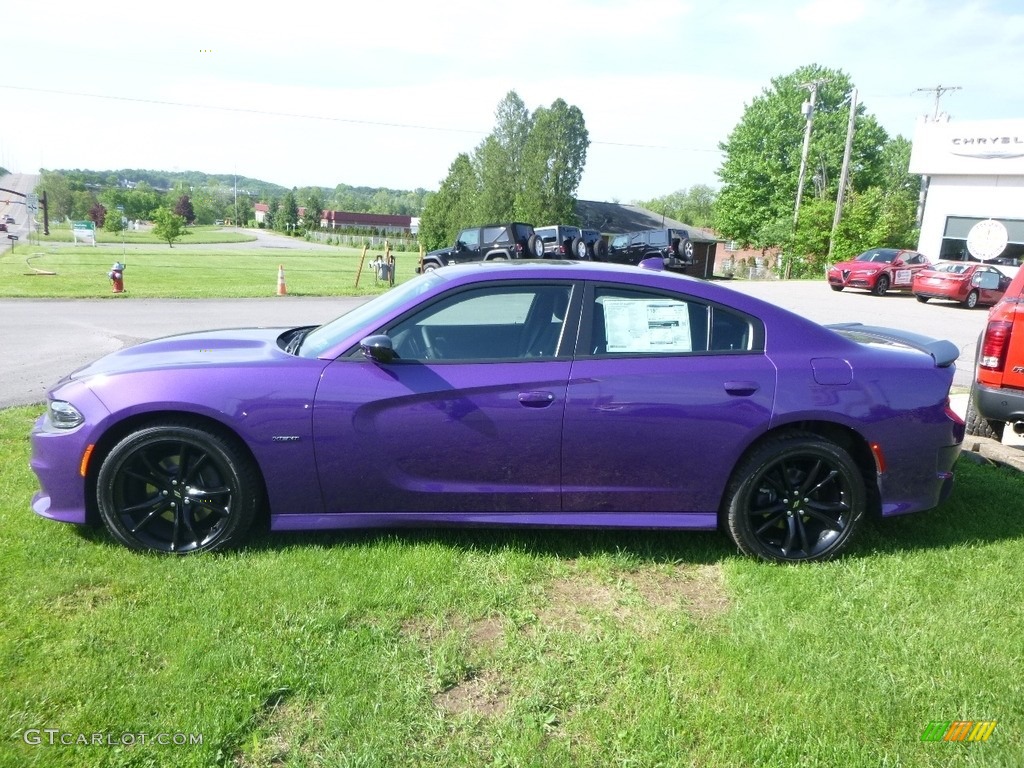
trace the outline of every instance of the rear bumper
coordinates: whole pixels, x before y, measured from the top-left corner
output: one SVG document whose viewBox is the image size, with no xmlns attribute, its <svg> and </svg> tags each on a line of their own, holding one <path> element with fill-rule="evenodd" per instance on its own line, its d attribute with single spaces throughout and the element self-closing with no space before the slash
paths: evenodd
<svg viewBox="0 0 1024 768">
<path fill-rule="evenodd" d="M 974 388 L 976 409 L 981 416 L 989 421 L 1010 422 L 1024 421 L 1024 390 L 1019 390 L 1004 388 L 991 388 L 978 383 Z"/>
</svg>

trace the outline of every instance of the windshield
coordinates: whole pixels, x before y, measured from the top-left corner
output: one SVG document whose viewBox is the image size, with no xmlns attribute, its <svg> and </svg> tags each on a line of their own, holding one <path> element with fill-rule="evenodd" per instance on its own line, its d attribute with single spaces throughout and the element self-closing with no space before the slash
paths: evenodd
<svg viewBox="0 0 1024 768">
<path fill-rule="evenodd" d="M 894 259 L 896 255 L 896 251 L 890 250 L 875 250 L 865 252 L 856 257 L 855 261 L 862 262 L 876 262 L 891 263 Z"/>
<path fill-rule="evenodd" d="M 297 352 L 300 357 L 315 358 L 327 350 L 331 349 L 362 329 L 368 332 L 378 325 L 387 316 L 416 297 L 430 290 L 445 279 L 431 272 L 412 279 L 361 305 L 330 322 L 311 331 L 305 338 Z"/>
</svg>

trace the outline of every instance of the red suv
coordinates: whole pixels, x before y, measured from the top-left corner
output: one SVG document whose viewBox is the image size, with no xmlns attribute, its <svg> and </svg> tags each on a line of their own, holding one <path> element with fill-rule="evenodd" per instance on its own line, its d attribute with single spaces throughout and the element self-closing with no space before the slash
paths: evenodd
<svg viewBox="0 0 1024 768">
<path fill-rule="evenodd" d="M 1015 433 L 1024 434 L 1024 268 L 1013 279 L 1000 301 L 991 308 L 985 331 L 979 342 L 976 370 L 976 377 L 967 411 L 967 429 L 969 434 L 985 436 L 1001 440 L 1006 422 L 1012 423 Z"/>
</svg>

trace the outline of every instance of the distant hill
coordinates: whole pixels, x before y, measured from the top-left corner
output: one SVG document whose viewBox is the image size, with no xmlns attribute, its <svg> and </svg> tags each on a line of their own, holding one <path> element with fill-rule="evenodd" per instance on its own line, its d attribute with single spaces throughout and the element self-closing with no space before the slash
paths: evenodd
<svg viewBox="0 0 1024 768">
<path fill-rule="evenodd" d="M 114 187 L 133 187 L 142 181 L 157 191 L 166 192 L 181 184 L 191 187 L 206 187 L 214 185 L 229 189 L 237 189 L 239 195 L 246 195 L 255 202 L 268 202 L 273 199 L 279 199 L 290 191 L 288 187 L 240 175 L 226 174 L 209 174 L 199 171 L 167 171 L 135 169 L 101 170 L 73 169 L 54 169 L 74 183 L 81 184 L 85 189 L 98 190 Z M 417 216 L 421 213 L 427 199 L 432 192 L 423 189 L 407 190 L 338 184 L 335 188 L 319 187 L 325 205 L 328 209 Z M 303 204 L 303 196 L 314 187 L 303 187 L 298 190 L 299 204 Z"/>
</svg>

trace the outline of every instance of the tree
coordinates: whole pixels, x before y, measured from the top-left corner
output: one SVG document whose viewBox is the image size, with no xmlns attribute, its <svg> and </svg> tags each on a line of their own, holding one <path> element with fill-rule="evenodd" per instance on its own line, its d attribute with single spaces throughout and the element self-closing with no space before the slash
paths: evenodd
<svg viewBox="0 0 1024 768">
<path fill-rule="evenodd" d="M 297 227 L 298 219 L 298 206 L 294 190 L 286 193 L 280 205 L 280 210 L 279 215 L 275 220 L 276 226 L 284 231 L 293 230 Z"/>
<path fill-rule="evenodd" d="M 713 211 L 718 192 L 706 185 L 695 185 L 690 188 L 679 190 L 668 195 L 646 201 L 637 201 L 636 204 L 649 210 L 656 212 L 680 222 L 703 228 L 713 227 Z"/>
<path fill-rule="evenodd" d="M 419 239 L 425 249 L 431 250 L 453 244 L 460 229 L 475 223 L 475 203 L 478 191 L 477 179 L 469 157 L 466 153 L 460 153 L 450 166 L 448 175 L 441 184 L 438 192 L 430 197 L 426 204 L 420 221 Z"/>
<path fill-rule="evenodd" d="M 105 207 L 98 202 L 94 202 L 90 208 L 88 214 L 88 218 L 95 224 L 97 228 L 103 228 L 105 223 L 107 211 Z"/>
<path fill-rule="evenodd" d="M 187 225 L 194 224 L 196 217 L 194 207 L 188 194 L 182 194 L 175 205 L 174 213 L 183 218 Z"/>
<path fill-rule="evenodd" d="M 305 208 L 304 225 L 305 229 L 310 230 L 319 229 L 325 208 L 322 190 L 318 188 L 311 188 L 305 196 L 304 201 Z"/>
<path fill-rule="evenodd" d="M 514 210 L 516 219 L 541 223 L 547 222 L 576 223 L 575 197 L 582 175 L 590 142 L 582 112 L 559 97 L 550 108 L 540 108 L 536 111 L 523 148 L 521 160 L 522 178 L 516 197 Z"/>
<path fill-rule="evenodd" d="M 73 199 L 71 183 L 62 173 L 51 171 L 41 170 L 41 178 L 36 189 L 40 197 L 45 192 L 47 196 L 47 203 L 50 221 L 59 221 L 71 217 L 72 213 Z"/>
<path fill-rule="evenodd" d="M 849 109 L 848 102 L 852 87 L 849 77 L 840 71 L 809 65 L 789 75 L 773 79 L 771 88 L 764 91 L 747 107 L 740 122 L 719 147 L 726 155 L 718 174 L 724 185 L 715 203 L 714 225 L 723 236 L 747 244 L 754 243 L 758 235 L 774 222 L 787 216 L 792 220 L 799 173 L 805 126 L 800 104 L 809 96 L 805 83 L 819 81 L 808 161 L 809 177 L 819 168 L 823 169 L 821 196 L 835 199 L 844 150 Z M 861 102 L 857 108 L 857 119 L 851 158 L 850 186 L 856 192 L 882 182 L 882 149 L 889 137 Z M 805 200 L 812 198 L 805 185 Z"/>
<path fill-rule="evenodd" d="M 159 208 L 154 213 L 152 219 L 154 223 L 153 231 L 155 235 L 168 243 L 169 247 L 173 247 L 173 242 L 181 238 L 186 232 L 185 228 L 186 224 L 184 217 L 167 208 Z"/>
<path fill-rule="evenodd" d="M 499 104 L 496 111 L 496 124 L 494 129 L 477 148 L 472 159 L 479 182 L 480 191 L 477 201 L 476 217 L 481 223 L 514 218 L 515 200 L 524 182 L 522 178 L 522 161 L 523 151 L 532 126 L 532 119 L 522 100 L 514 91 L 510 91 Z"/>
</svg>

